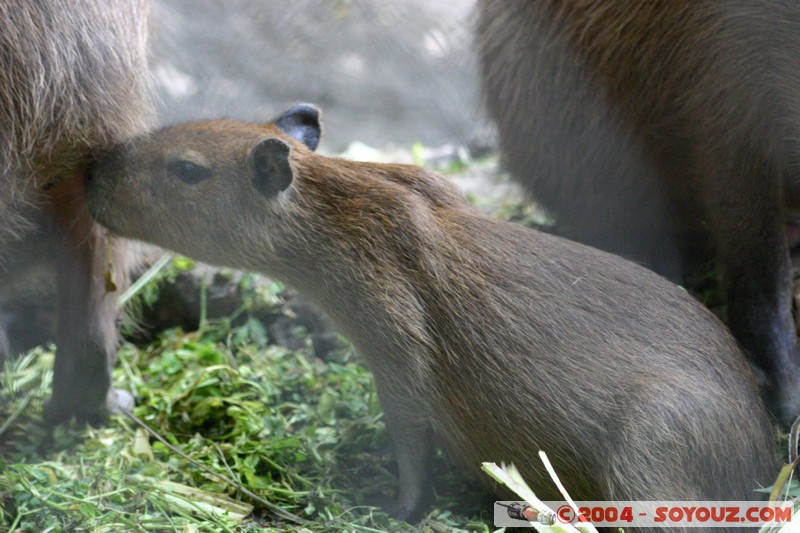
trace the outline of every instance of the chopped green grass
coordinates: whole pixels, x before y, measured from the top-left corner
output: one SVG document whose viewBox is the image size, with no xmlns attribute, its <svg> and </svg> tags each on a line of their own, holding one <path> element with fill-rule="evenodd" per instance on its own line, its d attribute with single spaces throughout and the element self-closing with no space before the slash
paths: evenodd
<svg viewBox="0 0 800 533">
<path fill-rule="evenodd" d="M 439 505 L 419 528 L 393 519 L 368 504 L 392 497 L 396 484 L 391 454 L 372 377 L 348 346 L 324 362 L 313 355 L 311 347 L 296 352 L 269 343 L 263 330 L 251 319 L 234 328 L 229 320 L 203 324 L 199 332 L 165 331 L 156 341 L 140 348 L 126 343 L 119 351 L 114 379 L 115 387 L 131 390 L 138 401 L 133 414 L 192 460 L 185 458 L 123 415 L 113 416 L 105 428 L 93 428 L 72 423 L 49 430 L 41 422 L 42 408 L 49 395 L 53 357 L 52 348 L 40 348 L 7 364 L 0 377 L 0 451 L 0 531 L 37 532 L 204 531 L 490 531 L 491 509 L 484 503 L 476 504 L 476 492 L 464 491 L 464 479 L 439 459 Z M 275 514 L 264 501 L 302 519 L 301 524 Z"/>
</svg>

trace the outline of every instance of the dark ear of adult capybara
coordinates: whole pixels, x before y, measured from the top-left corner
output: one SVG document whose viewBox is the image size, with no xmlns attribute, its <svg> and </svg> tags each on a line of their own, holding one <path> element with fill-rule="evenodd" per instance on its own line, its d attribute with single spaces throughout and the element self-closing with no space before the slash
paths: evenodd
<svg viewBox="0 0 800 533">
<path fill-rule="evenodd" d="M 476 39 L 486 104 L 499 129 L 501 147 L 507 168 L 554 217 L 558 234 L 630 258 L 676 281 L 701 260 L 715 255 L 721 272 L 729 326 L 757 366 L 765 371 L 765 391 L 770 409 L 786 423 L 800 413 L 800 363 L 792 314 L 790 248 L 798 242 L 797 210 L 800 205 L 800 66 L 800 12 L 791 0 L 724 1 L 708 0 L 659 0 L 645 3 L 625 0 L 479 0 Z"/>
<path fill-rule="evenodd" d="M 185 124 L 142 135 L 105 153 L 87 175 L 89 209 L 99 222 L 118 234 L 154 243 L 210 263 L 259 271 L 293 285 L 326 312 L 360 352 L 373 372 L 387 427 L 396 450 L 400 483 L 397 501 L 387 510 L 410 521 L 420 517 L 432 500 L 429 466 L 434 430 L 469 470 L 488 482 L 479 469 L 482 461 L 514 463 L 541 499 L 561 499 L 535 453 L 544 449 L 573 497 L 582 500 L 758 500 L 754 489 L 771 484 L 776 450 L 772 429 L 744 355 L 724 326 L 681 288 L 625 259 L 574 242 L 487 217 L 469 204 L 452 182 L 415 166 L 355 162 L 314 153 L 320 134 L 318 111 L 300 104 L 269 125 L 220 120 Z M 503 500 L 510 496 L 489 484 Z"/>
<path fill-rule="evenodd" d="M 116 343 L 116 290 L 125 283 L 126 255 L 121 240 L 108 240 L 105 231 L 92 221 L 87 210 L 83 183 L 89 152 L 133 135 L 146 127 L 151 110 L 148 98 L 146 52 L 148 0 L 94 0 L 66 1 L 18 0 L 0 3 L 0 190 L 0 288 L 16 286 L 33 270 L 48 269 L 57 280 L 58 321 L 52 398 L 45 414 L 52 423 L 75 417 L 95 422 L 101 419 L 110 406 L 130 399 L 109 387 Z M 116 269 L 116 280 L 104 279 L 103 266 L 112 259 Z"/>
</svg>

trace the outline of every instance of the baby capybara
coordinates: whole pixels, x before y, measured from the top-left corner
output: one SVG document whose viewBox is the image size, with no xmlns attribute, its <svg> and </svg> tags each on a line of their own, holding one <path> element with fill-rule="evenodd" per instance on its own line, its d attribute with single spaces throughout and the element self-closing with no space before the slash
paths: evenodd
<svg viewBox="0 0 800 533">
<path fill-rule="evenodd" d="M 396 450 L 400 486 L 394 514 L 408 519 L 419 517 L 430 497 L 431 432 L 436 432 L 469 468 L 478 469 L 482 461 L 513 462 L 541 498 L 560 498 L 536 456 L 539 449 L 546 451 L 574 499 L 595 500 L 749 500 L 759 483 L 769 483 L 774 454 L 773 436 L 745 357 L 720 322 L 683 290 L 646 269 L 611 254 L 485 216 L 470 205 L 447 179 L 415 166 L 355 162 L 314 153 L 321 134 L 317 109 L 299 104 L 268 125 L 221 120 L 192 123 L 163 129 L 122 144 L 101 157 L 89 174 L 87 185 L 91 214 L 114 233 L 151 242 L 210 263 L 258 271 L 290 283 L 326 311 L 363 356 L 374 375 L 387 426 Z"/>
</svg>

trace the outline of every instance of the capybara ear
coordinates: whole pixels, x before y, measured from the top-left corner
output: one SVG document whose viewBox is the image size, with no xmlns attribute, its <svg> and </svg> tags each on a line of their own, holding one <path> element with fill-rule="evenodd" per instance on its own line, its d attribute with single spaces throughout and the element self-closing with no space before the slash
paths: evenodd
<svg viewBox="0 0 800 533">
<path fill-rule="evenodd" d="M 320 112 L 317 108 L 309 104 L 297 104 L 281 115 L 274 123 L 284 132 L 304 144 L 312 150 L 316 150 L 321 137 Z"/>
<path fill-rule="evenodd" d="M 250 156 L 250 163 L 253 170 L 253 184 L 258 191 L 268 197 L 272 197 L 289 187 L 293 179 L 293 171 L 289 159 L 290 147 L 283 141 L 274 137 L 262 139 L 253 149 Z"/>
</svg>

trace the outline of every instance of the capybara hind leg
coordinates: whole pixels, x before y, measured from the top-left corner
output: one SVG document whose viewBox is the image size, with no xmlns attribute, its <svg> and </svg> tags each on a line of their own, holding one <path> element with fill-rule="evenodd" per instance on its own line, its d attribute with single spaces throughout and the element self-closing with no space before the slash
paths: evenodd
<svg viewBox="0 0 800 533">
<path fill-rule="evenodd" d="M 92 222 L 87 211 L 82 188 L 82 179 L 76 179 L 59 185 L 53 193 L 52 211 L 58 228 L 60 248 L 57 260 L 58 304 L 58 322 L 52 398 L 45 415 L 49 423 L 59 423 L 73 417 L 96 424 L 120 402 L 130 404 L 130 394 L 110 390 L 111 370 L 116 342 L 117 292 L 109 289 L 103 271 L 110 253 L 112 259 L 120 254 L 110 252 L 104 230 Z M 124 270 L 123 265 L 118 265 L 121 274 Z"/>
<path fill-rule="evenodd" d="M 743 154 L 742 161 L 735 161 L 736 172 L 719 171 L 705 186 L 711 191 L 705 197 L 713 199 L 708 209 L 722 268 L 724 290 L 727 296 L 729 325 L 743 347 L 766 373 L 769 378 L 766 389 L 768 405 L 781 421 L 788 425 L 800 412 L 800 364 L 796 344 L 796 332 L 792 311 L 792 268 L 781 205 L 781 190 L 778 180 L 770 179 L 774 171 L 756 157 Z M 743 175 L 759 176 L 759 179 L 742 179 Z"/>
</svg>

